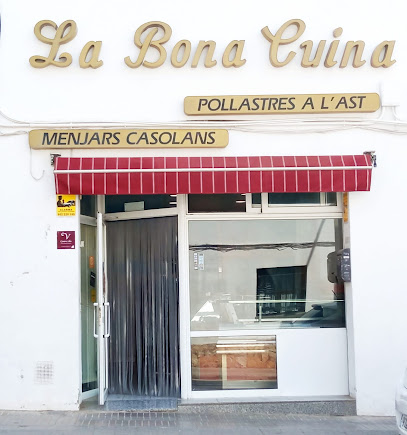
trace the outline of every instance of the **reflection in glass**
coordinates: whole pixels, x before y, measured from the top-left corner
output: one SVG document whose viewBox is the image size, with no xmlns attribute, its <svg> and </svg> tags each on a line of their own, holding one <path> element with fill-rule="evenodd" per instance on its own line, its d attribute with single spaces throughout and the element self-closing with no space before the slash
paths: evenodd
<svg viewBox="0 0 407 435">
<path fill-rule="evenodd" d="M 83 195 L 80 201 L 80 211 L 81 215 L 93 217 L 96 217 L 96 196 L 94 195 Z"/>
<path fill-rule="evenodd" d="M 218 212 L 246 212 L 246 199 L 244 194 L 190 194 L 188 197 L 188 211 L 191 213 Z"/>
<path fill-rule="evenodd" d="M 252 199 L 252 207 L 255 208 L 260 208 L 261 206 L 261 193 L 254 193 L 251 195 Z"/>
<path fill-rule="evenodd" d="M 342 248 L 340 219 L 293 219 L 288 220 L 189 221 L 190 292 L 191 330 L 218 330 L 270 328 L 345 327 L 343 284 L 329 282 L 327 274 L 327 255 Z"/>
<path fill-rule="evenodd" d="M 257 337 L 249 336 L 243 337 L 209 337 L 191 338 L 192 389 L 195 390 L 254 389 L 277 388 L 276 336 Z"/>
<path fill-rule="evenodd" d="M 81 224 L 80 228 L 81 232 L 81 238 L 84 242 L 84 245 L 81 249 L 81 336 L 82 358 L 82 392 L 97 389 L 97 354 L 96 341 L 94 337 L 94 307 L 93 305 L 96 301 L 96 282 L 92 278 L 96 272 L 94 261 L 96 257 L 96 227 Z"/>
<path fill-rule="evenodd" d="M 337 194 L 334 192 L 330 192 L 326 193 L 322 192 L 289 192 L 287 193 L 268 193 L 268 201 L 269 205 L 296 205 L 300 204 L 331 205 L 337 205 Z"/>
<path fill-rule="evenodd" d="M 177 204 L 176 199 L 176 195 L 160 195 L 105 195 L 105 201 L 106 213 L 114 213 L 130 211 L 138 211 L 147 210 L 176 207 Z"/>
<path fill-rule="evenodd" d="M 299 311 L 304 311 L 305 306 L 304 302 L 306 295 L 306 290 L 307 270 L 306 266 L 294 266 L 290 267 L 280 267 L 257 269 L 257 298 L 256 313 L 257 317 L 261 319 L 267 316 L 269 317 L 275 314 L 290 313 L 295 313 Z M 276 303 L 275 300 L 280 300 L 280 303 Z"/>
</svg>

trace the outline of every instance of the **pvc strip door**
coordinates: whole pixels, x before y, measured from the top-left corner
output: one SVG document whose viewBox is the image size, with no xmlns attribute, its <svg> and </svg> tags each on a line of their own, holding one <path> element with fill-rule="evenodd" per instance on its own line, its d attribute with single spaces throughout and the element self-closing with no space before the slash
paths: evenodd
<svg viewBox="0 0 407 435">
<path fill-rule="evenodd" d="M 177 217 L 176 216 L 113 222 L 107 222 L 107 244 L 108 284 L 111 306 L 111 335 L 109 347 L 109 393 L 156 397 L 180 397 L 179 357 L 178 290 Z"/>
</svg>

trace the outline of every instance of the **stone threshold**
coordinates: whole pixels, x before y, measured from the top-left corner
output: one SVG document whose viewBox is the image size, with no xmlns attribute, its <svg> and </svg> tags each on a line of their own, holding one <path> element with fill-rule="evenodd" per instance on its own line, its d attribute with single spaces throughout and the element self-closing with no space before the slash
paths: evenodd
<svg viewBox="0 0 407 435">
<path fill-rule="evenodd" d="M 181 399 L 178 404 L 178 412 L 187 413 L 206 413 L 210 412 L 221 413 L 260 413 L 281 414 L 314 415 L 351 416 L 356 415 L 356 400 L 348 396 L 316 396 L 312 397 L 280 397 L 232 398 L 204 399 Z"/>
<path fill-rule="evenodd" d="M 178 403 L 178 398 L 160 397 L 150 397 L 126 395 L 109 395 L 104 406 L 105 410 L 110 411 L 148 411 L 146 412 L 155 411 L 177 411 Z"/>
<path fill-rule="evenodd" d="M 185 414 L 227 413 L 254 414 L 264 413 L 271 414 L 314 415 L 337 416 L 356 416 L 356 400 L 350 396 L 286 397 L 219 398 L 192 399 L 156 398 L 143 398 L 131 396 L 108 396 L 105 406 L 98 406 L 96 398 L 89 399 L 82 402 L 81 411 L 114 412 L 159 412 L 167 411 Z"/>
</svg>

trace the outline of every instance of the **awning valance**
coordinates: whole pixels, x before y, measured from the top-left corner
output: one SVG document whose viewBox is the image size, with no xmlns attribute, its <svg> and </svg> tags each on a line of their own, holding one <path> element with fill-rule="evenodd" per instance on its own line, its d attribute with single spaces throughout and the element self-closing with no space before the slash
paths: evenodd
<svg viewBox="0 0 407 435">
<path fill-rule="evenodd" d="M 56 158 L 54 171 L 57 194 L 81 194 L 85 195 L 102 194 L 110 195 L 119 194 L 189 194 L 283 192 L 345 192 L 370 190 L 372 164 L 370 154 L 364 155 L 318 156 L 281 156 L 193 157 L 134 157 L 126 158 L 118 157 L 72 158 L 60 157 Z"/>
</svg>

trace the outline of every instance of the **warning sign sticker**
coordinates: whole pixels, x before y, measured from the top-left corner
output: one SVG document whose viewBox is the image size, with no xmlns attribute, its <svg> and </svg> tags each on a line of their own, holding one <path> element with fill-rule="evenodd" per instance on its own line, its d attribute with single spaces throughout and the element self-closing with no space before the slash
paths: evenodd
<svg viewBox="0 0 407 435">
<path fill-rule="evenodd" d="M 57 216 L 75 216 L 76 212 L 76 195 L 57 195 L 56 199 L 57 211 Z"/>
</svg>

